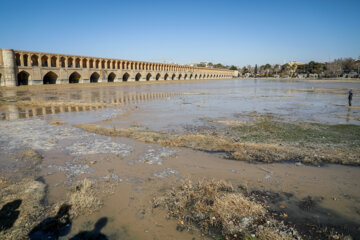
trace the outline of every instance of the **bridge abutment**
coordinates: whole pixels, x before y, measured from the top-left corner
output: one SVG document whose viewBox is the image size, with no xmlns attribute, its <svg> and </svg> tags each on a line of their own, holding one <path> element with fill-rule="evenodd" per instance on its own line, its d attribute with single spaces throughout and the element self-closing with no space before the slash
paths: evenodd
<svg viewBox="0 0 360 240">
<path fill-rule="evenodd" d="M 1 49 L 2 60 L 1 62 L 4 69 L 1 84 L 3 86 L 16 86 L 16 81 L 15 62 L 15 58 L 14 51 L 11 49 Z"/>
</svg>

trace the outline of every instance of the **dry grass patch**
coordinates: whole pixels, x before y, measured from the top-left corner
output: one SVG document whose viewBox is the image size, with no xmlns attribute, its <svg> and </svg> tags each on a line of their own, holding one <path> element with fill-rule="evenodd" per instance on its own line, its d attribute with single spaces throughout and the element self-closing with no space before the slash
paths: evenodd
<svg viewBox="0 0 360 240">
<path fill-rule="evenodd" d="M 267 228 L 262 228 L 257 231 L 256 235 L 257 239 L 262 240 L 291 240 L 294 239 L 288 236 L 283 236 L 281 235 L 277 232 L 270 228 L 266 227 Z"/>
<path fill-rule="evenodd" d="M 238 142 L 226 137 L 208 135 L 204 134 L 171 134 L 131 128 L 123 129 L 112 128 L 99 126 L 95 124 L 76 124 L 74 126 L 90 132 L 102 135 L 114 137 L 125 137 L 130 138 L 147 143 L 156 144 L 172 147 L 185 147 L 203 151 L 218 152 L 223 152 L 227 153 L 229 157 L 237 160 L 250 161 L 270 162 L 293 161 L 300 161 L 306 163 L 317 164 L 321 162 L 336 163 L 354 165 L 360 165 L 360 160 L 358 151 L 351 151 L 347 148 L 339 149 L 326 149 L 304 148 L 293 146 L 285 146 L 273 143 L 251 142 L 246 141 Z"/>
<path fill-rule="evenodd" d="M 64 125 L 68 124 L 66 121 L 52 120 L 49 122 L 51 125 Z"/>
<path fill-rule="evenodd" d="M 96 196 L 96 191 L 95 193 L 94 185 L 90 180 L 84 179 L 81 184 L 78 184 L 74 186 L 72 192 L 70 193 L 68 203 L 72 206 L 70 212 L 71 216 L 74 217 L 85 214 L 90 214 L 95 211 L 99 209 L 102 204 L 101 200 Z"/>
<path fill-rule="evenodd" d="M 220 120 L 212 120 L 211 122 L 219 123 L 224 125 L 231 126 L 245 126 L 250 124 L 249 122 L 240 120 L 233 120 L 227 119 L 224 119 Z"/>
<path fill-rule="evenodd" d="M 27 170 L 30 170 L 41 164 L 43 161 L 43 156 L 38 152 L 34 150 L 30 149 L 26 149 L 21 152 L 19 159 L 20 161 L 21 159 L 21 164 L 19 164 L 19 168 L 20 166 Z"/>
<path fill-rule="evenodd" d="M 27 239 L 27 235 L 44 214 L 44 206 L 41 204 L 45 196 L 45 184 L 30 178 L 4 188 L 0 188 L 0 209 L 2 209 L 1 214 L 5 214 L 0 217 L 0 226 L 4 226 L 4 229 L 0 229 L 0 239 L 12 239 L 16 240 L 21 239 Z M 13 222 L 10 229 L 5 226 L 9 226 L 10 222 Z"/>
<path fill-rule="evenodd" d="M 284 238 L 274 238 L 277 239 L 286 239 L 290 234 L 282 230 L 282 234 L 278 233 L 277 225 L 284 230 L 284 226 L 270 218 L 265 207 L 260 204 L 250 200 L 241 193 L 234 190 L 231 184 L 224 181 L 207 180 L 196 183 L 186 180 L 179 187 L 171 189 L 164 196 L 153 198 L 153 208 L 161 206 L 166 208 L 169 216 L 179 220 L 177 228 L 180 231 L 187 229 L 190 230 L 197 227 L 203 233 L 218 239 L 247 239 L 253 233 L 265 228 L 269 229 L 268 232 L 272 232 L 274 236 L 284 236 Z M 264 234 L 259 232 L 259 236 Z M 267 238 L 258 238 L 262 240 Z"/>
<path fill-rule="evenodd" d="M 346 89 L 339 89 L 333 88 L 327 89 L 317 88 L 313 88 L 311 89 L 291 89 L 294 91 L 311 92 L 325 93 L 342 94 L 346 94 L 348 90 Z"/>
<path fill-rule="evenodd" d="M 360 106 L 347 106 L 347 108 L 352 109 L 360 109 Z"/>
</svg>

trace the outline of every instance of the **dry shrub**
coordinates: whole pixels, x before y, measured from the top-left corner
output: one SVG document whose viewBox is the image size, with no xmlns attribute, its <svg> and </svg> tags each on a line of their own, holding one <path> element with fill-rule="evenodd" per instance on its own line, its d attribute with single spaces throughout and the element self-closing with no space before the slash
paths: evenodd
<svg viewBox="0 0 360 240">
<path fill-rule="evenodd" d="M 30 169 L 32 169 L 43 162 L 43 156 L 38 152 L 31 149 L 27 149 L 23 150 L 20 156 L 20 161 L 21 159 L 22 163 L 21 165 L 25 168 Z"/>
<path fill-rule="evenodd" d="M 65 121 L 53 120 L 49 122 L 51 123 L 49 124 L 54 125 L 64 125 L 69 124 Z"/>
<path fill-rule="evenodd" d="M 39 219 L 43 216 L 44 212 L 44 206 L 42 205 L 45 195 L 45 184 L 41 182 L 28 178 L 26 178 L 20 182 L 15 184 L 10 185 L 4 188 L 0 188 L 0 209 L 4 210 L 5 206 L 14 202 L 15 201 L 19 201 L 19 205 L 12 210 L 15 215 L 17 211 L 19 215 L 16 220 L 13 224 L 11 228 L 3 231 L 0 228 L 0 239 L 27 239 L 27 235 L 36 224 Z M 8 217 L 12 218 L 12 215 L 5 215 L 7 216 L 0 216 L 1 222 L 6 221 Z M 2 213 L 7 214 L 7 212 Z"/>
<path fill-rule="evenodd" d="M 233 240 L 238 239 L 285 240 L 292 239 L 290 236 L 300 239 L 298 233 L 292 229 L 291 230 L 282 223 L 272 218 L 268 213 L 266 207 L 250 199 L 234 189 L 231 184 L 224 181 L 206 180 L 195 183 L 187 179 L 179 186 L 170 190 L 162 196 L 153 198 L 153 208 L 161 206 L 166 208 L 169 216 L 178 219 L 178 224 L 177 229 L 181 231 L 185 229 L 191 230 L 195 227 L 199 228 L 202 233 L 213 236 L 217 239 Z M 255 232 L 257 238 L 248 238 Z"/>
<path fill-rule="evenodd" d="M 100 199 L 97 198 L 95 192 L 93 184 L 90 180 L 86 179 L 84 179 L 82 183 L 80 185 L 76 185 L 74 188 L 73 192 L 69 195 L 69 199 L 68 202 L 72 207 L 70 211 L 70 213 L 72 217 L 76 217 L 76 216 L 89 213 L 90 214 L 94 211 L 95 211 L 100 207 L 102 203 Z"/>
<path fill-rule="evenodd" d="M 154 198 L 153 206 L 156 207 L 160 205 L 168 207 L 169 215 L 180 220 L 179 223 L 180 227 L 190 228 L 194 225 L 198 226 L 202 232 L 209 234 L 213 233 L 220 234 L 225 237 L 231 235 L 243 236 L 254 223 L 261 222 L 264 218 L 266 213 L 266 209 L 258 203 L 252 202 L 239 192 L 235 192 L 231 184 L 221 181 L 207 181 L 199 182 L 194 184 L 188 180 L 183 183 L 179 188 L 170 190 L 164 197 Z"/>
<path fill-rule="evenodd" d="M 256 237 L 260 240 L 291 240 L 292 238 L 288 236 L 283 236 L 279 234 L 280 233 L 274 231 L 273 229 L 265 227 L 266 228 L 259 229 L 256 234 Z"/>
</svg>

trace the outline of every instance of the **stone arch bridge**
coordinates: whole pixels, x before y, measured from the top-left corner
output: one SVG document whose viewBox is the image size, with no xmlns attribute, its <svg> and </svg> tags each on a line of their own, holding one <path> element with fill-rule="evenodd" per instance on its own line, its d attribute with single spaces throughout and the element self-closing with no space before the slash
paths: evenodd
<svg viewBox="0 0 360 240">
<path fill-rule="evenodd" d="M 138 61 L 114 59 L 93 57 L 70 55 L 35 52 L 14 50 L 10 49 L 0 49 L 0 86 L 38 85 L 47 84 L 89 83 L 96 82 L 115 82 L 138 81 L 183 80 L 206 79 L 219 79 L 232 78 L 234 71 L 223 69 L 202 68 L 171 64 Z"/>
</svg>

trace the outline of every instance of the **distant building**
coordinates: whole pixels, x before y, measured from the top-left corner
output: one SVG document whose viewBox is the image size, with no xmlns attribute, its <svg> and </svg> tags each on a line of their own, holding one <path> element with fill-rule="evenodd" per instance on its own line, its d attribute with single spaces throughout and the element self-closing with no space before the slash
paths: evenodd
<svg viewBox="0 0 360 240">
<path fill-rule="evenodd" d="M 291 65 L 289 66 L 298 65 L 296 66 L 300 65 L 305 65 L 303 63 L 295 61 L 291 61 L 287 64 Z"/>
<path fill-rule="evenodd" d="M 190 63 L 186 64 L 187 66 L 194 67 L 200 67 L 198 66 L 202 67 L 204 66 L 208 68 L 212 67 L 213 66 L 209 66 L 209 63 L 211 62 L 193 62 L 195 63 Z"/>
</svg>

